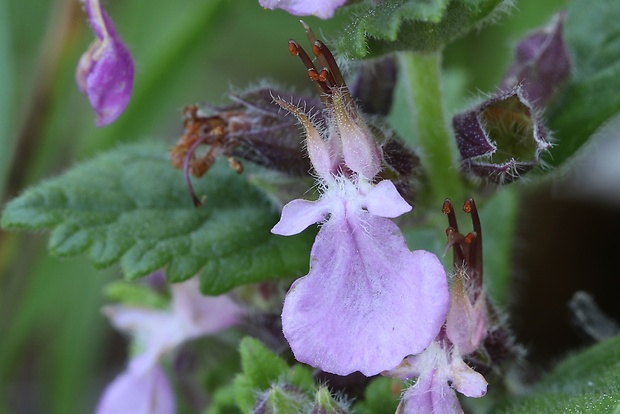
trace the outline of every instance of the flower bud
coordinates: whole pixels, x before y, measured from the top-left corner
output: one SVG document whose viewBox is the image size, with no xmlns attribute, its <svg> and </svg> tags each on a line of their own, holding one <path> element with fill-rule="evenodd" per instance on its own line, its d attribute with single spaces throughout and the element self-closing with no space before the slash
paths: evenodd
<svg viewBox="0 0 620 414">
<path fill-rule="evenodd" d="M 333 121 L 335 125 L 340 139 L 343 157 L 345 165 L 353 171 L 371 181 L 378 174 L 381 169 L 381 151 L 372 133 L 364 121 L 360 116 L 350 96 L 348 91 L 334 89 L 332 96 Z"/>
<path fill-rule="evenodd" d="M 566 43 L 563 36 L 563 26 L 565 19 L 565 13 L 559 13 L 550 25 L 531 34 L 524 39 L 517 45 L 514 62 L 507 72 L 502 82 L 501 89 L 505 91 L 509 90 L 520 84 L 523 89 L 528 100 L 536 105 L 543 105 L 562 81 L 569 76 L 571 68 L 571 61 Z"/>
<path fill-rule="evenodd" d="M 546 141 L 547 132 L 538 113 L 534 110 L 530 102 L 526 99 L 522 88 L 518 86 L 509 92 L 489 99 L 470 111 L 456 115 L 453 119 L 453 125 L 464 171 L 473 175 L 497 184 L 505 184 L 510 183 L 540 164 L 540 155 L 550 147 L 550 143 Z"/>
<path fill-rule="evenodd" d="M 345 414 L 349 412 L 347 409 L 332 396 L 328 388 L 324 386 L 321 386 L 316 393 L 314 406 L 310 412 L 310 414 Z"/>
<path fill-rule="evenodd" d="M 100 127 L 112 123 L 125 109 L 130 99 L 133 87 L 134 75 L 134 66 L 132 58 L 127 48 L 121 40 L 110 18 L 100 5 L 98 0 L 85 0 L 84 4 L 89 23 L 97 38 L 83 55 L 80 60 L 76 72 L 76 81 L 81 92 L 88 96 L 90 104 L 96 115 L 96 124 Z"/>
</svg>

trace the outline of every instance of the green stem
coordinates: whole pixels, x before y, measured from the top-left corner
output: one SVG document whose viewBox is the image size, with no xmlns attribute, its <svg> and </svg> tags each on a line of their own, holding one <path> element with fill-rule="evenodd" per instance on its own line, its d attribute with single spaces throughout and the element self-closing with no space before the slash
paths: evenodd
<svg viewBox="0 0 620 414">
<path fill-rule="evenodd" d="M 412 115 L 411 120 L 419 142 L 421 154 L 421 161 L 428 177 L 428 181 L 430 185 L 429 200 L 433 205 L 440 205 L 443 199 L 450 198 L 459 203 L 464 199 L 465 186 L 459 175 L 456 142 L 450 129 L 447 125 L 443 104 L 441 86 L 441 51 L 431 53 L 421 54 L 413 52 L 404 52 L 399 55 L 400 68 L 406 90 L 406 95 Z"/>
</svg>

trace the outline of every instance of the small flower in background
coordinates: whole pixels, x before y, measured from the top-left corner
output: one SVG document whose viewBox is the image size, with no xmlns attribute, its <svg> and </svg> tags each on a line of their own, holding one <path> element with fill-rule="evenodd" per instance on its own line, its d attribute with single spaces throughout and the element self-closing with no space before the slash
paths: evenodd
<svg viewBox="0 0 620 414">
<path fill-rule="evenodd" d="M 390 180 L 373 181 L 381 169 L 381 150 L 357 110 L 331 52 L 305 27 L 316 57 L 323 70 L 317 71 L 306 52 L 294 40 L 289 43 L 291 53 L 298 55 L 307 67 L 310 78 L 323 90 L 326 107 L 326 125 L 316 125 L 297 107 L 276 97 L 276 102 L 296 116 L 305 130 L 307 150 L 322 193 L 318 201 L 293 200 L 283 208 L 281 219 L 271 231 L 277 235 L 295 235 L 317 221 L 322 225 L 312 248 L 309 274 L 293 283 L 286 297 L 282 313 L 283 332 L 297 360 L 334 374 L 345 375 L 358 371 L 367 376 L 375 375 L 398 364 L 406 355 L 423 351 L 438 333 L 448 310 L 447 279 L 442 265 L 436 256 L 426 251 L 410 252 L 399 229 L 390 219 L 412 210 Z"/>
<path fill-rule="evenodd" d="M 464 171 L 475 177 L 497 184 L 508 184 L 518 179 L 524 174 L 541 164 L 541 154 L 548 150 L 551 145 L 547 140 L 547 131 L 543 124 L 541 115 L 534 109 L 531 103 L 525 96 L 522 88 L 518 86 L 511 91 L 491 98 L 469 111 L 456 115 L 453 119 L 453 125 Z"/>
<path fill-rule="evenodd" d="M 520 84 L 528 100 L 537 106 L 543 106 L 561 83 L 570 75 L 571 67 L 571 61 L 567 45 L 563 36 L 563 27 L 566 16 L 564 12 L 556 15 L 552 23 L 546 27 L 531 34 L 521 41 L 516 47 L 515 60 L 507 72 L 500 87 L 501 90 L 508 91 Z"/>
<path fill-rule="evenodd" d="M 145 371 L 141 371 L 137 368 L 132 367 L 133 360 L 128 369 L 117 377 L 106 389 L 101 397 L 96 410 L 96 414 L 171 414 L 176 412 L 174 392 L 170 383 L 163 369 L 158 364 Z"/>
<path fill-rule="evenodd" d="M 231 299 L 224 295 L 215 297 L 204 296 L 199 292 L 198 280 L 195 278 L 183 283 L 171 285 L 171 304 L 169 309 L 155 309 L 119 304 L 105 307 L 104 312 L 118 330 L 131 334 L 137 352 L 131 359 L 125 372 L 120 375 L 108 386 L 99 403 L 97 413 L 174 413 L 174 396 L 169 382 L 159 363 L 164 354 L 172 351 L 186 341 L 218 332 L 239 322 L 241 315 L 241 310 Z M 115 408 L 123 406 L 125 411 Z M 125 398 L 129 398 L 129 402 L 125 403 Z"/>
<path fill-rule="evenodd" d="M 484 396 L 487 390 L 487 382 L 483 376 L 467 364 L 463 359 L 474 354 L 483 344 L 488 332 L 487 305 L 482 285 L 482 236 L 479 218 L 475 205 L 471 199 L 465 203 L 464 209 L 471 214 L 475 231 L 465 236 L 459 233 L 455 215 L 449 200 L 444 203 L 443 212 L 449 215 L 448 248 L 452 247 L 454 252 L 455 274 L 451 289 L 450 308 L 444 325 L 432 344 L 420 354 L 407 357 L 397 368 L 382 373 L 386 376 L 407 380 L 417 377 L 416 383 L 405 391 L 397 412 L 401 414 L 447 414 L 463 412 L 454 390 L 458 391 L 466 396 L 476 398 Z"/>
<path fill-rule="evenodd" d="M 408 388 L 403 395 L 397 413 L 402 414 L 454 414 L 463 413 L 455 391 L 472 398 L 483 397 L 487 391 L 487 382 L 482 374 L 497 372 L 501 365 L 520 351 L 515 345 L 505 325 L 499 319 L 492 303 L 487 299 L 483 288 L 482 233 L 480 219 L 473 199 L 468 199 L 462 209 L 471 215 L 474 231 L 463 236 L 459 231 L 455 213 L 450 200 L 445 200 L 442 211 L 448 216 L 449 227 L 446 232 L 448 236 L 447 250 L 452 248 L 454 257 L 454 277 L 451 287 L 450 308 L 444 325 L 432 344 L 420 354 L 409 356 L 397 367 L 381 374 L 406 381 L 417 377 L 416 383 Z"/>
<path fill-rule="evenodd" d="M 76 81 L 81 92 L 87 95 L 91 106 L 96 115 L 96 124 L 100 127 L 110 124 L 120 116 L 125 109 L 130 99 L 134 81 L 134 66 L 132 58 L 127 48 L 121 40 L 110 18 L 97 0 L 83 0 L 86 14 L 90 25 L 97 38 L 82 56 L 79 62 L 76 72 Z"/>
<path fill-rule="evenodd" d="M 322 19 L 328 19 L 333 17 L 336 9 L 344 5 L 348 0 L 259 0 L 259 4 L 263 7 L 270 9 L 282 9 L 293 15 L 300 16 L 306 16 L 313 15 Z"/>
</svg>

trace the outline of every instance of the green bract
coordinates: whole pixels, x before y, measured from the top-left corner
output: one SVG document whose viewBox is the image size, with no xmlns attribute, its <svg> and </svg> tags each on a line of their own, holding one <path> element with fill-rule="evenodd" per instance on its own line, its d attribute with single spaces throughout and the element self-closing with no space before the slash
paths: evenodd
<svg viewBox="0 0 620 414">
<path fill-rule="evenodd" d="M 260 191 L 248 183 L 245 176 L 236 174 L 224 164 L 219 164 L 197 183 L 197 194 L 208 196 L 204 207 L 196 209 L 192 204 L 183 181 L 182 173 L 171 167 L 166 145 L 144 143 L 121 147 L 75 167 L 60 177 L 44 182 L 26 191 L 7 205 L 2 215 L 2 227 L 6 229 L 52 230 L 49 246 L 50 251 L 56 256 L 72 256 L 86 251 L 95 266 L 102 268 L 119 261 L 126 278 L 135 279 L 164 267 L 169 281 L 182 281 L 200 272 L 202 292 L 213 294 L 222 293 L 238 285 L 278 277 L 298 275 L 307 271 L 308 261 L 307 257 L 312 238 L 307 235 L 284 239 L 268 232 L 278 219 L 278 212 Z"/>
</svg>

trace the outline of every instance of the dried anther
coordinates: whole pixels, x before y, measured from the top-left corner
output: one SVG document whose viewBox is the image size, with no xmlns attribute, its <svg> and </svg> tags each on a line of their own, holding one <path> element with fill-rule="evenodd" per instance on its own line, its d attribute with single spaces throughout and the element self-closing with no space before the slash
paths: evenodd
<svg viewBox="0 0 620 414">
<path fill-rule="evenodd" d="M 211 168 L 219 155 L 223 155 L 227 157 L 232 168 L 239 173 L 243 172 L 243 165 L 232 156 L 232 149 L 240 144 L 234 140 L 230 139 L 228 120 L 219 115 L 211 116 L 200 116 L 196 105 L 186 106 L 183 112 L 185 132 L 177 144 L 171 151 L 171 159 L 174 166 L 183 169 L 188 187 L 195 206 L 199 207 L 202 203 L 195 194 L 189 177 L 190 173 L 199 178 Z M 211 146 L 201 158 L 196 157 L 196 148 L 203 143 Z M 228 119 L 233 118 L 237 113 L 227 112 Z"/>
<path fill-rule="evenodd" d="M 305 175 L 310 169 L 309 160 L 303 155 L 299 130 L 293 119 L 280 112 L 279 106 L 272 102 L 272 90 L 262 88 L 240 95 L 230 95 L 235 104 L 223 107 L 211 107 L 206 114 L 194 105 L 186 107 L 184 111 L 184 121 L 185 133 L 171 151 L 172 164 L 177 168 L 183 169 L 190 192 L 195 205 L 201 204 L 194 192 L 189 178 L 190 174 L 196 177 L 204 175 L 213 165 L 218 157 L 223 156 L 227 158 L 232 169 L 240 173 L 244 170 L 240 158 L 263 166 L 297 176 Z M 299 101 L 310 107 L 321 107 L 321 102 L 314 99 L 282 92 L 278 95 L 293 101 Z M 198 156 L 196 152 L 201 145 L 209 146 L 204 155 Z"/>
</svg>

